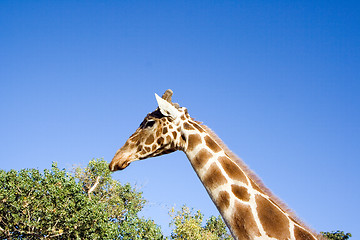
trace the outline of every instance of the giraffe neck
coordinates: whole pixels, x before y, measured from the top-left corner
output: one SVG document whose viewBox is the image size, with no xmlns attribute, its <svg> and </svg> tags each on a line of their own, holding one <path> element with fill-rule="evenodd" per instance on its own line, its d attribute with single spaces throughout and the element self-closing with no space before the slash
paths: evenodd
<svg viewBox="0 0 360 240">
<path fill-rule="evenodd" d="M 184 123 L 184 130 L 183 134 L 186 139 L 186 143 L 183 150 L 190 161 L 194 169 L 223 218 L 235 239 L 316 239 L 314 235 L 296 221 L 287 213 L 278 206 L 253 180 L 239 164 L 236 164 L 234 160 L 230 158 L 226 151 L 216 141 L 204 126 L 202 126 L 191 120 Z"/>
</svg>

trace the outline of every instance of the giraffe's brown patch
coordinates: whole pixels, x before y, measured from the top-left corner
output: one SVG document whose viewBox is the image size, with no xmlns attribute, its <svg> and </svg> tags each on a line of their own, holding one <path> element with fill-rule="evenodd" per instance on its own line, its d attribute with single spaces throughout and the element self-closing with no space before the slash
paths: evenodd
<svg viewBox="0 0 360 240">
<path fill-rule="evenodd" d="M 212 155 L 209 151 L 205 149 L 201 149 L 196 155 L 193 160 L 192 163 L 193 167 L 197 169 L 199 169 L 203 167 L 208 161 L 211 157 Z"/>
<path fill-rule="evenodd" d="M 161 130 L 159 128 L 156 132 L 156 137 L 159 137 L 161 134 Z"/>
<path fill-rule="evenodd" d="M 171 139 L 170 135 L 167 135 L 166 137 L 166 141 L 168 144 L 171 140 Z"/>
<path fill-rule="evenodd" d="M 248 205 L 242 204 L 239 202 L 235 202 L 234 211 L 234 213 L 230 221 L 230 225 L 234 235 L 239 239 L 249 240 L 254 238 L 254 236 L 260 237 L 259 236 L 261 235 L 258 228 L 253 215 L 251 211 L 251 209 Z"/>
<path fill-rule="evenodd" d="M 151 150 L 154 151 L 157 149 L 157 144 L 153 144 Z"/>
<path fill-rule="evenodd" d="M 190 134 L 188 138 L 188 151 L 190 151 L 194 150 L 197 145 L 201 143 L 201 139 L 200 135 L 196 134 Z"/>
<path fill-rule="evenodd" d="M 136 145 L 134 143 L 129 143 L 129 144 L 127 144 L 127 145 L 129 149 L 133 149 L 133 148 L 136 148 Z M 126 144 L 125 144 L 126 145 Z M 124 147 L 125 147 L 125 146 Z"/>
<path fill-rule="evenodd" d="M 155 140 L 153 135 L 151 135 L 146 139 L 145 144 L 148 145 L 152 144 L 154 141 Z"/>
<path fill-rule="evenodd" d="M 213 163 L 209 168 L 203 178 L 203 184 L 209 189 L 215 189 L 219 186 L 223 185 L 223 184 L 227 183 L 227 181 L 225 177 L 216 163 Z"/>
<path fill-rule="evenodd" d="M 194 122 L 190 122 L 198 131 L 203 132 L 204 132 L 204 128 L 203 130 L 198 124 Z"/>
<path fill-rule="evenodd" d="M 315 239 L 310 233 L 305 230 L 301 228 L 296 225 L 294 227 L 294 231 L 295 239 L 298 240 L 315 240 Z"/>
<path fill-rule="evenodd" d="M 254 189 L 261 193 L 264 193 L 262 189 L 252 180 L 250 179 L 251 186 L 254 188 L 252 189 Z"/>
<path fill-rule="evenodd" d="M 172 134 L 175 140 L 177 136 L 177 132 L 173 131 L 175 132 L 172 132 Z"/>
<path fill-rule="evenodd" d="M 183 127 L 185 128 L 183 129 L 190 130 L 194 130 L 194 129 L 188 122 L 184 122 Z"/>
<path fill-rule="evenodd" d="M 122 148 L 125 148 L 129 146 L 129 142 L 127 140 L 126 142 L 123 146 Z"/>
<path fill-rule="evenodd" d="M 130 136 L 129 140 L 133 142 L 135 142 L 139 140 L 140 136 L 141 135 L 135 133 L 131 136 Z"/>
<path fill-rule="evenodd" d="M 173 129 L 173 126 L 171 125 L 169 125 L 169 129 Z"/>
<path fill-rule="evenodd" d="M 228 176 L 234 180 L 240 181 L 246 184 L 247 184 L 247 179 L 245 175 L 241 169 L 232 161 L 227 157 L 226 156 L 222 156 L 218 158 L 218 160 L 221 164 Z"/>
<path fill-rule="evenodd" d="M 165 134 L 168 132 L 168 131 L 167 127 L 164 127 L 162 133 Z"/>
<path fill-rule="evenodd" d="M 157 144 L 161 146 L 164 142 L 164 138 L 162 137 L 160 137 L 159 139 L 158 137 Z"/>
<path fill-rule="evenodd" d="M 268 236 L 280 239 L 289 239 L 290 237 L 289 224 L 289 220 L 284 213 L 279 210 L 274 204 L 267 199 L 260 195 L 256 195 L 257 212 L 261 223 L 264 229 Z"/>
<path fill-rule="evenodd" d="M 181 139 L 184 144 L 186 142 L 186 138 L 185 135 L 181 134 Z"/>
<path fill-rule="evenodd" d="M 147 153 L 144 148 L 143 148 L 140 153 L 141 155 L 145 155 Z"/>
<path fill-rule="evenodd" d="M 288 216 L 292 222 L 297 223 L 295 224 L 299 224 L 299 221 L 295 219 L 295 218 L 290 215 L 288 215 Z"/>
<path fill-rule="evenodd" d="M 206 137 L 204 138 L 207 146 L 214 152 L 216 153 L 220 151 L 221 149 L 217 143 L 208 136 L 204 136 Z"/>
<path fill-rule="evenodd" d="M 151 148 L 146 146 L 145 149 L 146 152 L 150 152 Z"/>
<path fill-rule="evenodd" d="M 143 146 L 142 145 L 138 145 L 137 150 L 137 152 L 140 152 L 142 150 Z"/>
<path fill-rule="evenodd" d="M 181 120 L 185 120 L 186 119 L 184 115 L 182 115 L 181 118 Z"/>
<path fill-rule="evenodd" d="M 246 187 L 240 186 L 233 184 L 231 187 L 233 194 L 239 199 L 243 201 L 247 201 L 246 202 L 250 200 L 250 195 Z"/>
<path fill-rule="evenodd" d="M 218 208 L 223 210 L 227 209 L 230 205 L 230 196 L 228 192 L 224 191 L 220 191 L 217 198 L 216 199 L 216 204 L 218 207 Z"/>
<path fill-rule="evenodd" d="M 279 208 L 282 209 L 284 208 L 282 208 L 277 204 L 279 203 L 276 203 L 273 199 L 269 198 L 268 200 L 273 204 Z M 291 218 L 290 216 L 290 220 L 294 220 Z"/>
</svg>

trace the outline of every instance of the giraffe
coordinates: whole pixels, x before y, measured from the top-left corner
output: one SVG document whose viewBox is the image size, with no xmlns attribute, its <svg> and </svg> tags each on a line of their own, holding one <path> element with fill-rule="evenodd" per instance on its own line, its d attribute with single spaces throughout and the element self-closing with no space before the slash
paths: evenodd
<svg viewBox="0 0 360 240">
<path fill-rule="evenodd" d="M 158 105 L 156 110 L 148 114 L 135 132 L 116 153 L 109 166 L 111 171 L 123 170 L 132 162 L 169 153 L 180 150 L 185 153 L 197 175 L 222 216 L 234 239 L 279 239 L 310 240 L 321 239 L 321 237 L 312 232 L 289 211 L 284 206 L 261 182 L 242 161 L 233 154 L 209 128 L 191 118 L 186 108 L 171 102 L 173 92 L 169 89 L 160 97 L 155 94 Z"/>
</svg>

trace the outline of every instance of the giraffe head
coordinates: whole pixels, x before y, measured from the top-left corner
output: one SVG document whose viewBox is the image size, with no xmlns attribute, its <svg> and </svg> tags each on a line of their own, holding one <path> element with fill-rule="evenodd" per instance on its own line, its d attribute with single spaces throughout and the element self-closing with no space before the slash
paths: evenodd
<svg viewBox="0 0 360 240">
<path fill-rule="evenodd" d="M 158 108 L 154 111 L 148 114 L 141 123 L 137 130 L 132 134 L 126 142 L 116 153 L 109 166 L 111 171 L 121 170 L 127 167 L 132 162 L 173 152 L 182 149 L 184 145 L 184 138 L 181 134 L 180 125 L 181 127 L 181 121 L 189 117 L 186 108 L 179 107 L 176 103 L 171 103 L 172 92 L 169 88 L 164 94 L 161 99 L 157 94 L 155 94 L 158 104 Z"/>
</svg>

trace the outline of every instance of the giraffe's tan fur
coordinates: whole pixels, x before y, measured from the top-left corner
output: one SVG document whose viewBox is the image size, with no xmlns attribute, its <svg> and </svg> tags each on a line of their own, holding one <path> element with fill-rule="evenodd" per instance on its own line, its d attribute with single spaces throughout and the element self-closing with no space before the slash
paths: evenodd
<svg viewBox="0 0 360 240">
<path fill-rule="evenodd" d="M 208 127 L 192 119 L 185 108 L 181 108 L 176 104 L 171 103 L 172 92 L 168 90 L 161 99 L 157 96 L 159 107 L 153 112 L 148 114 L 140 126 L 115 155 L 109 166 L 112 171 L 124 169 L 134 161 L 169 153 L 180 149 L 185 152 L 199 178 L 202 182 L 221 214 L 235 239 L 306 239 L 313 240 L 316 236 L 290 212 L 286 206 L 280 201 L 264 186 L 259 178 L 234 154 L 224 144 Z"/>
<path fill-rule="evenodd" d="M 216 142 L 224 151 L 227 156 L 238 166 L 250 177 L 253 188 L 265 194 L 270 197 L 273 202 L 287 214 L 288 214 L 290 218 L 315 236 L 319 239 L 327 240 L 321 236 L 309 227 L 295 215 L 294 211 L 292 210 L 282 201 L 268 189 L 262 181 L 243 161 L 243 160 L 230 150 L 224 142 L 207 126 L 203 124 L 192 119 L 194 121 L 202 127 L 209 136 L 216 141 Z M 233 177 L 241 175 L 237 172 Z M 230 167 L 235 170 L 238 171 L 236 167 Z"/>
</svg>

